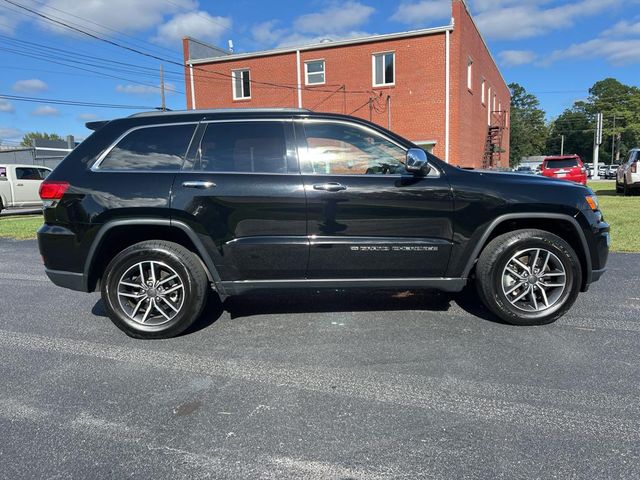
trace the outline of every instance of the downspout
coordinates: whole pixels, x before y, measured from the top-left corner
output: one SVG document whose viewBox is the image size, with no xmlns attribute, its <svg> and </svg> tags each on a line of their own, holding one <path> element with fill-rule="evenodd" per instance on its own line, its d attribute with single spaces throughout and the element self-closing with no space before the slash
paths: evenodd
<svg viewBox="0 0 640 480">
<path fill-rule="evenodd" d="M 445 86 L 445 162 L 449 164 L 450 144 L 450 31 L 446 30 L 446 42 L 445 65 L 446 63 Z"/>
<path fill-rule="evenodd" d="M 196 109 L 195 91 L 194 84 L 193 69 L 193 65 L 189 64 L 190 79 L 191 99 L 191 109 L 194 110 Z"/>
<path fill-rule="evenodd" d="M 302 98 L 301 75 L 300 54 L 300 50 L 296 50 L 296 56 L 297 78 L 297 88 L 298 104 L 298 108 L 302 108 Z"/>
</svg>

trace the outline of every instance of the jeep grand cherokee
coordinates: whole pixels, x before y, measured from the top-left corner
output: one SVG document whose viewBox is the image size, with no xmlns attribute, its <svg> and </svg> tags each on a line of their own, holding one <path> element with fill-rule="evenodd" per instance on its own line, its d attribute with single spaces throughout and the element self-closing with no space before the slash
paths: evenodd
<svg viewBox="0 0 640 480">
<path fill-rule="evenodd" d="M 609 231 L 592 191 L 583 186 L 544 177 L 465 170 L 451 166 L 399 136 L 372 123 L 357 118 L 292 109 L 242 109 L 137 114 L 127 118 L 87 124 L 96 131 L 64 159 L 41 186 L 45 222 L 37 234 L 48 277 L 59 286 L 86 292 L 99 289 L 111 320 L 128 335 L 139 338 L 167 338 L 183 332 L 200 316 L 211 288 L 222 298 L 257 289 L 290 288 L 433 288 L 455 293 L 474 282 L 482 300 L 496 316 L 517 326 L 552 323 L 569 309 L 580 293 L 603 274 L 608 253 Z"/>
</svg>

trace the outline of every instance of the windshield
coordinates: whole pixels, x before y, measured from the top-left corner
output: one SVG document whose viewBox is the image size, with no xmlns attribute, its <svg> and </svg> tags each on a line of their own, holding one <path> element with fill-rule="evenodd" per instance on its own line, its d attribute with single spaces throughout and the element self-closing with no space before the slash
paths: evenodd
<svg viewBox="0 0 640 480">
<path fill-rule="evenodd" d="M 579 166 L 576 158 L 569 159 L 545 160 L 545 168 L 553 169 L 556 168 L 570 168 Z"/>
</svg>

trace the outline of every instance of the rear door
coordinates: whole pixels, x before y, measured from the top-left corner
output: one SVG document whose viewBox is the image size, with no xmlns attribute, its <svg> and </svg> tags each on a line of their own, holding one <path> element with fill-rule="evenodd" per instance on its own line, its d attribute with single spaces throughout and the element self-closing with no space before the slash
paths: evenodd
<svg viewBox="0 0 640 480">
<path fill-rule="evenodd" d="M 426 176 L 415 176 L 405 171 L 406 148 L 367 126 L 344 121 L 312 119 L 296 122 L 296 137 L 300 139 L 299 152 L 308 207 L 308 230 L 310 241 L 308 277 L 314 279 L 365 279 L 442 277 L 446 269 L 452 244 L 452 199 L 449 182 L 442 173 L 434 169 Z"/>
<path fill-rule="evenodd" d="M 187 223 L 198 233 L 213 258 L 222 281 L 289 279 L 304 279 L 308 257 L 308 240 L 306 236 L 306 213 L 305 196 L 295 154 L 292 121 L 288 119 L 256 119 L 204 121 L 200 128 L 201 134 L 188 157 L 192 160 L 175 180 L 172 197 L 172 218 Z"/>
<path fill-rule="evenodd" d="M 39 188 L 43 179 L 38 168 L 34 167 L 15 167 L 14 196 L 14 201 L 16 206 L 27 206 L 40 205 L 41 201 L 39 195 Z"/>
</svg>

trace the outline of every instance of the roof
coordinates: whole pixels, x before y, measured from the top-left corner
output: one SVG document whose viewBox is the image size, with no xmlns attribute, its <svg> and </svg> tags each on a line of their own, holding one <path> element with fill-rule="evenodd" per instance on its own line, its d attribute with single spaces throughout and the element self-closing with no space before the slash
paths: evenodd
<svg viewBox="0 0 640 480">
<path fill-rule="evenodd" d="M 199 59 L 190 59 L 187 64 L 196 64 L 222 62 L 240 59 L 274 55 L 294 52 L 332 48 L 341 46 L 384 41 L 402 38 L 430 35 L 442 33 L 453 30 L 453 24 L 445 26 L 407 31 L 388 34 L 383 34 L 352 38 L 343 40 L 316 43 L 312 44 L 284 47 L 260 51 L 251 52 L 218 56 Z M 196 40 L 189 37 L 185 37 L 189 40 Z"/>
</svg>

